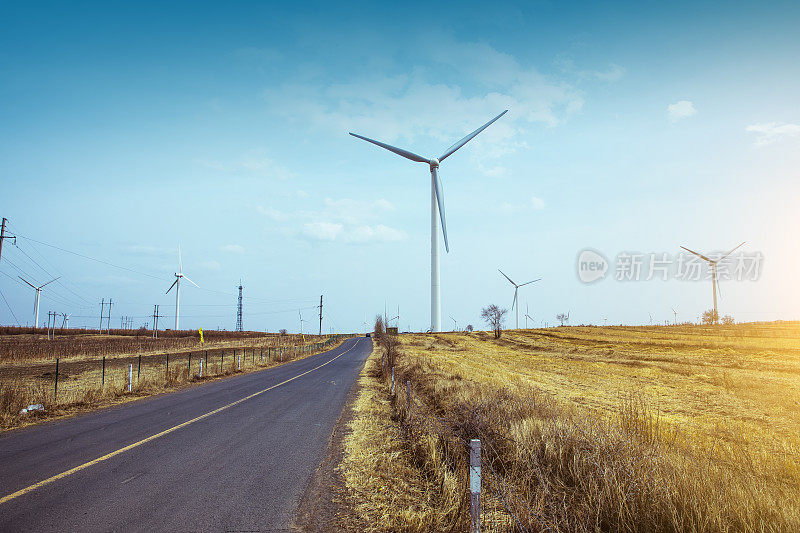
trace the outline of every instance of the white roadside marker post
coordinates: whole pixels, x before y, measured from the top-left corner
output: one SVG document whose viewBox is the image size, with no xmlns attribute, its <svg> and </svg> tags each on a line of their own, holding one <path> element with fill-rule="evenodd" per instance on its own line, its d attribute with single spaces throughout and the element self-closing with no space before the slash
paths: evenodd
<svg viewBox="0 0 800 533">
<path fill-rule="evenodd" d="M 132 369 L 133 365 L 131 363 L 129 366 L 128 386 L 128 392 L 131 392 L 132 390 Z"/>
<path fill-rule="evenodd" d="M 237 368 L 240 372 L 241 370 L 241 354 L 239 354 L 237 360 Z"/>
<path fill-rule="evenodd" d="M 470 442 L 470 497 L 471 519 L 471 533 L 480 533 L 480 503 L 481 481 L 481 444 L 479 439 L 472 439 Z"/>
<path fill-rule="evenodd" d="M 395 389 L 395 368 L 393 365 L 392 369 L 391 382 L 391 394 L 394 395 Z"/>
<path fill-rule="evenodd" d="M 199 377 L 202 378 L 203 376 L 203 360 L 201 357 L 200 361 L 199 372 Z"/>
</svg>

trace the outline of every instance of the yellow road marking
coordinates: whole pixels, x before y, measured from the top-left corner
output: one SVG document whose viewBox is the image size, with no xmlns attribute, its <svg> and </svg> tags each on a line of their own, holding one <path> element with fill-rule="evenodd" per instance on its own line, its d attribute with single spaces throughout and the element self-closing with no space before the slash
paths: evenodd
<svg viewBox="0 0 800 533">
<path fill-rule="evenodd" d="M 214 410 L 162 431 L 158 433 L 75 467 L 0 498 L 0 504 L 2 504 L 82 470 L 111 458 L 163 436 L 225 410 L 299 378 L 323 367 L 349 352 L 356 346 L 357 341 L 352 347 L 331 359 L 320 365 L 277 384 L 252 394 Z"/>
</svg>

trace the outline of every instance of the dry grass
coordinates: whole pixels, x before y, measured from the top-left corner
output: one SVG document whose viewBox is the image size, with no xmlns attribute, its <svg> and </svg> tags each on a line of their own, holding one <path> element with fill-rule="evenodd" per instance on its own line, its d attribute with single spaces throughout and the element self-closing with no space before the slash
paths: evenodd
<svg viewBox="0 0 800 533">
<path fill-rule="evenodd" d="M 466 491 L 466 441 L 480 437 L 484 448 L 485 531 L 515 529 L 562 531 L 800 531 L 800 324 L 761 324 L 718 327 L 563 328 L 506 332 L 497 342 L 488 334 L 402 335 L 397 362 L 398 380 L 410 379 L 418 402 L 409 409 L 402 393 L 394 401 L 388 397 L 386 374 L 364 374 L 365 390 L 372 393 L 363 416 L 359 411 L 346 451 L 345 469 L 359 474 L 346 477 L 353 502 L 375 531 L 463 529 L 468 515 L 462 504 Z M 388 505 L 375 493 L 370 468 L 380 472 L 386 462 L 404 465 L 394 473 L 403 481 L 391 483 L 393 498 L 404 505 Z"/>
<path fill-rule="evenodd" d="M 177 389 L 195 383 L 223 378 L 235 374 L 260 370 L 331 349 L 341 343 L 347 337 L 333 336 L 314 343 L 307 337 L 306 344 L 284 345 L 282 356 L 280 347 L 272 347 L 269 339 L 260 339 L 257 344 L 231 349 L 214 348 L 203 351 L 163 353 L 140 357 L 120 354 L 107 360 L 104 378 L 102 359 L 81 358 L 71 361 L 59 361 L 57 393 L 55 385 L 55 363 L 30 363 L 28 367 L 18 363 L 10 367 L 5 364 L 0 375 L 0 431 L 34 424 L 46 419 L 59 418 Z M 44 410 L 20 414 L 21 410 L 32 404 L 44 404 Z M 132 391 L 127 390 L 129 373 L 131 363 L 133 367 Z M 203 377 L 199 376 L 201 360 L 203 364 Z"/>
</svg>

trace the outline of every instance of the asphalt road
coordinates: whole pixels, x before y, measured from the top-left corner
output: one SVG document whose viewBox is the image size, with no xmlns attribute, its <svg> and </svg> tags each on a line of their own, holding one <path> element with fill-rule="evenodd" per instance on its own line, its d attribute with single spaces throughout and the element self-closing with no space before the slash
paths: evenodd
<svg viewBox="0 0 800 533">
<path fill-rule="evenodd" d="M 0 499 L 24 491 L 0 504 L 0 531 L 287 531 L 306 483 L 324 456 L 328 440 L 357 376 L 373 347 L 370 339 L 354 338 L 335 349 L 285 365 L 206 384 L 66 420 L 14 431 L 0 436 Z M 78 467 L 73 473 L 50 479 Z"/>
</svg>

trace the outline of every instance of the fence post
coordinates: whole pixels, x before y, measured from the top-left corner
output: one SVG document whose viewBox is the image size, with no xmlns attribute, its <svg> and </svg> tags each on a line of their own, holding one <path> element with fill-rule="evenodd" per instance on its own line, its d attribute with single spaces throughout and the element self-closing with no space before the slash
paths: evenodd
<svg viewBox="0 0 800 533">
<path fill-rule="evenodd" d="M 165 378 L 168 383 L 169 379 L 169 353 L 167 353 L 166 356 L 166 378 Z"/>
<path fill-rule="evenodd" d="M 395 368 L 393 365 L 392 369 L 391 380 L 391 394 L 394 395 L 395 391 Z"/>
<path fill-rule="evenodd" d="M 131 392 L 132 390 L 132 362 L 129 366 L 128 385 L 128 392 Z"/>
<path fill-rule="evenodd" d="M 58 386 L 59 364 L 59 358 L 57 358 L 56 361 L 55 375 L 54 388 L 54 403 L 57 403 L 57 390 Z"/>
<path fill-rule="evenodd" d="M 407 410 L 410 411 L 411 405 L 411 389 L 410 380 L 407 380 L 406 383 Z"/>
<path fill-rule="evenodd" d="M 101 384 L 101 388 L 105 387 L 104 386 L 105 372 L 106 361 L 106 358 L 107 357 L 103 356 L 102 363 L 102 371 Z"/>
<path fill-rule="evenodd" d="M 190 352 L 189 351 L 188 360 L 187 375 L 187 379 L 190 379 L 191 375 L 191 357 L 192 353 Z"/>
<path fill-rule="evenodd" d="M 471 532 L 476 533 L 480 533 L 480 517 L 481 513 L 480 504 L 481 482 L 481 443 L 479 439 L 471 439 L 470 444 L 470 490 Z"/>
<path fill-rule="evenodd" d="M 139 354 L 138 357 L 137 379 L 137 383 L 138 382 L 140 378 L 141 366 L 141 354 Z"/>
<path fill-rule="evenodd" d="M 221 353 L 220 369 L 220 373 L 222 373 L 224 368 L 224 350 L 222 350 Z"/>
<path fill-rule="evenodd" d="M 255 360 L 254 358 L 255 354 L 255 350 L 256 349 L 252 348 L 251 357 L 252 355 L 252 361 L 251 361 L 253 365 L 255 364 Z"/>
</svg>

